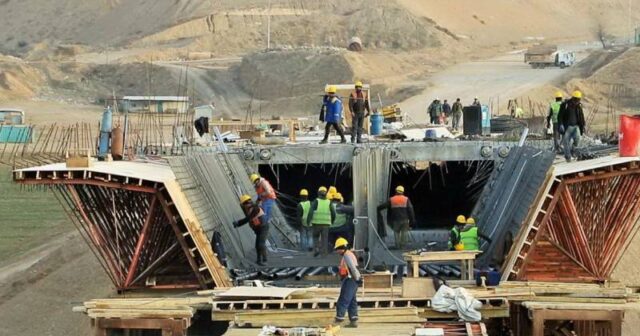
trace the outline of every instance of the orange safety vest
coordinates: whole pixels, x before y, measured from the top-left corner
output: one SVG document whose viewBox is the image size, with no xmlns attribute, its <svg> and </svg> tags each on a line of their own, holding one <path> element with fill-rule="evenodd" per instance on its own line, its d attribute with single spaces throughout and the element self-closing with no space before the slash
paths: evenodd
<svg viewBox="0 0 640 336">
<path fill-rule="evenodd" d="M 256 191 L 260 199 L 263 200 L 270 199 L 275 200 L 277 197 L 274 189 L 269 182 L 269 181 L 261 177 L 258 183 L 255 188 Z M 266 196 L 262 196 L 266 192 Z"/>
<path fill-rule="evenodd" d="M 261 225 L 261 222 L 260 217 L 264 215 L 264 210 L 260 207 L 258 207 L 259 211 L 254 217 L 249 219 L 251 220 L 249 222 L 253 227 L 257 227 Z M 242 205 L 245 215 L 249 216 L 251 211 L 251 207 L 254 205 Z"/>
<path fill-rule="evenodd" d="M 396 195 L 390 198 L 390 204 L 391 208 L 406 208 L 408 203 L 408 197 L 407 197 L 403 195 Z"/>
<path fill-rule="evenodd" d="M 345 258 L 350 258 L 353 262 L 353 264 L 357 266 L 358 265 L 356 256 L 355 255 L 352 251 L 348 250 L 346 250 L 340 262 L 339 269 L 339 276 L 344 279 L 345 278 L 350 277 L 350 274 Z"/>
</svg>

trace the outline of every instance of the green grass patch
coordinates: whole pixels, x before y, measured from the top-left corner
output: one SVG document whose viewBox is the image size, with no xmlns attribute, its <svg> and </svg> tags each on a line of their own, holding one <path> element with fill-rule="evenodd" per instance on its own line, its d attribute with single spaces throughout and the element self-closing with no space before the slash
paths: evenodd
<svg viewBox="0 0 640 336">
<path fill-rule="evenodd" d="M 23 187 L 13 182 L 10 167 L 0 165 L 0 264 L 5 264 L 13 258 L 23 254 L 27 251 L 73 229 L 72 225 L 52 192 L 48 189 Z"/>
</svg>

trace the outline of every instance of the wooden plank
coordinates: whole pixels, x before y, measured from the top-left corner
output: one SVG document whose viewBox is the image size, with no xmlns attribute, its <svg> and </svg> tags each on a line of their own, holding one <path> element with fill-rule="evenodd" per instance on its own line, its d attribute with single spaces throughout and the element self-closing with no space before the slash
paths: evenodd
<svg viewBox="0 0 640 336">
<path fill-rule="evenodd" d="M 483 251 L 438 251 L 436 252 L 424 252 L 420 254 L 413 254 L 410 252 L 403 254 L 403 258 L 408 262 L 416 262 L 439 261 L 446 261 L 469 260 L 475 260 L 476 256 Z"/>
<path fill-rule="evenodd" d="M 189 310 L 181 309 L 174 310 L 170 309 L 100 309 L 96 308 L 87 310 L 87 315 L 92 318 L 122 318 L 126 319 L 143 318 L 189 318 L 193 317 L 193 312 L 190 308 Z"/>
<path fill-rule="evenodd" d="M 271 287 L 248 287 L 238 286 L 216 295 L 217 297 L 226 298 L 226 299 L 231 298 L 279 298 L 283 299 L 288 297 L 295 293 L 302 293 L 306 290 L 297 288 Z"/>
<path fill-rule="evenodd" d="M 99 318 L 97 323 L 98 327 L 106 329 L 170 329 L 177 326 L 183 329 L 189 328 L 189 319 L 183 319 L 176 320 L 172 319 L 111 319 Z"/>
</svg>

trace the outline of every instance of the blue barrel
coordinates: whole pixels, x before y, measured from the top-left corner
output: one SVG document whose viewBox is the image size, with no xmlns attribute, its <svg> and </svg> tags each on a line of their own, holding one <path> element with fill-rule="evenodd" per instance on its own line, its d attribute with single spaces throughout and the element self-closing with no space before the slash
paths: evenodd
<svg viewBox="0 0 640 336">
<path fill-rule="evenodd" d="M 371 125 L 370 132 L 371 135 L 379 135 L 382 133 L 382 129 L 384 117 L 382 114 L 372 114 L 370 118 Z"/>
<path fill-rule="evenodd" d="M 435 139 L 437 138 L 437 134 L 436 130 L 432 129 L 427 129 L 425 132 L 425 138 L 430 139 Z"/>
</svg>

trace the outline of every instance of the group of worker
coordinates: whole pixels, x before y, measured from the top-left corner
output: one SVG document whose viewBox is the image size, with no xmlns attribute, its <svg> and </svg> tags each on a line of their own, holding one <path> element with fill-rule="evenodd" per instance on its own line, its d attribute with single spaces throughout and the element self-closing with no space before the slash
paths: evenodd
<svg viewBox="0 0 640 336">
<path fill-rule="evenodd" d="M 435 98 L 427 107 L 427 114 L 431 124 L 436 125 L 448 125 L 451 119 L 451 126 L 453 130 L 458 131 L 460 127 L 463 113 L 463 106 L 459 97 L 453 104 L 450 104 L 446 98 L 443 102 L 440 102 L 439 98 Z M 475 97 L 472 106 L 481 106 L 481 104 L 478 97 Z"/>
<path fill-rule="evenodd" d="M 547 128 L 551 128 L 551 122 L 553 126 L 553 149 L 558 153 L 563 152 L 567 162 L 570 162 L 575 154 L 575 149 L 579 144 L 582 135 L 584 134 L 586 125 L 583 108 L 581 103 L 582 95 L 581 91 L 576 90 L 572 94 L 571 98 L 564 100 L 564 96 L 562 92 L 557 92 L 555 96 L 555 101 L 550 103 L 549 112 L 547 118 Z"/>
<path fill-rule="evenodd" d="M 343 195 L 338 192 L 336 188 L 332 186 L 328 189 L 323 186 L 318 188 L 316 200 L 309 201 L 309 193 L 307 189 L 302 189 L 299 194 L 300 198 L 297 208 L 297 213 L 296 217 L 298 226 L 300 230 L 300 243 L 301 249 L 314 252 L 314 256 L 327 255 L 330 242 L 335 242 L 337 238 L 341 237 L 352 243 L 354 234 L 353 217 L 353 207 L 349 205 L 345 204 Z"/>
<path fill-rule="evenodd" d="M 334 128 L 341 139 L 341 143 L 347 143 L 342 127 L 344 112 L 343 104 L 341 98 L 337 93 L 337 86 L 333 85 L 326 86 L 325 94 L 323 97 L 321 110 L 319 119 L 326 123 L 324 137 L 320 144 L 327 144 L 331 128 Z M 351 143 L 361 143 L 365 120 L 371 112 L 369 104 L 369 98 L 366 91 L 363 91 L 363 82 L 357 81 L 354 86 L 354 91 L 350 93 L 348 105 L 351 116 L 352 123 L 351 128 Z"/>
</svg>

